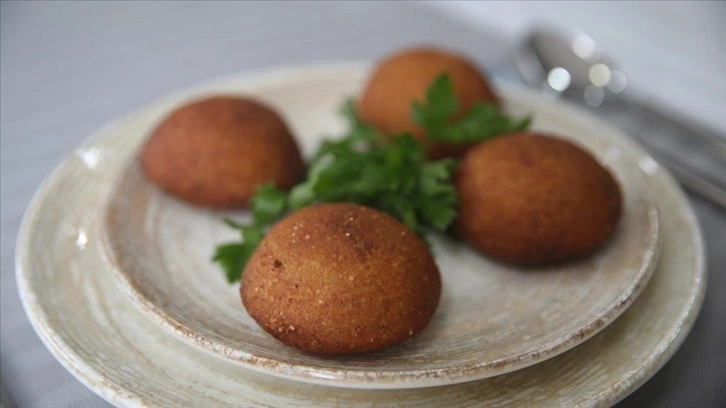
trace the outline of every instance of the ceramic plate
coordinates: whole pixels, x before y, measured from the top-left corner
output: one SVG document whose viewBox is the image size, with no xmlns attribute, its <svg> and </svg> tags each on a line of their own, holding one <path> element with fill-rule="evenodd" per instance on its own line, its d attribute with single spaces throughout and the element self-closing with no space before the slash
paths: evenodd
<svg viewBox="0 0 726 408">
<path fill-rule="evenodd" d="M 693 212 L 684 195 L 666 171 L 658 167 L 639 147 L 603 122 L 588 118 L 587 123 L 633 157 L 645 168 L 646 183 L 659 209 L 662 252 L 652 279 L 636 302 L 616 321 L 582 345 L 535 366 L 485 380 L 435 388 L 373 391 L 337 388 L 293 382 L 257 373 L 188 345 L 152 322 L 118 287 L 112 268 L 102 256 L 100 232 L 103 223 L 101 210 L 111 193 L 110 183 L 125 171 L 138 143 L 127 136 L 141 131 L 138 124 L 157 116 L 159 111 L 144 109 L 105 128 L 68 157 L 40 187 L 26 213 L 20 229 L 16 255 L 18 288 L 25 310 L 36 332 L 54 356 L 78 379 L 108 401 L 119 406 L 208 406 L 361 407 L 393 405 L 418 407 L 493 406 L 610 406 L 644 383 L 668 360 L 685 338 L 699 312 L 706 284 L 703 241 Z M 572 107 L 560 106 L 560 110 L 578 117 L 583 115 Z M 175 101 L 167 101 L 153 106 L 170 107 Z"/>
<path fill-rule="evenodd" d="M 339 357 L 321 357 L 289 348 L 268 335 L 249 317 L 240 303 L 238 285 L 228 285 L 219 269 L 209 261 L 216 244 L 237 237 L 221 222 L 222 214 L 190 206 L 167 195 L 146 180 L 136 163 L 134 150 L 169 109 L 202 94 L 218 92 L 253 95 L 278 108 L 291 125 L 307 154 L 317 146 L 322 135 L 336 134 L 342 124 L 336 113 L 345 97 L 356 94 L 368 71 L 364 68 L 305 70 L 217 83 L 214 87 L 177 95 L 169 101 L 151 107 L 130 119 L 125 137 L 132 150 L 109 197 L 107 210 L 101 224 L 109 261 L 124 291 L 153 319 L 185 341 L 257 371 L 303 381 L 336 386 L 363 388 L 394 388 L 421 387 L 470 381 L 508 372 L 546 360 L 586 340 L 615 319 L 633 302 L 649 279 L 657 255 L 658 214 L 636 156 L 619 145 L 618 139 L 595 128 L 585 115 L 570 112 L 527 91 L 504 88 L 499 91 L 510 111 L 517 114 L 532 113 L 536 129 L 553 130 L 587 148 L 615 174 L 624 195 L 624 215 L 612 239 L 590 258 L 534 272 L 492 262 L 465 245 L 435 236 L 432 247 L 443 277 L 442 303 L 428 328 L 412 340 L 378 353 Z M 245 212 L 231 215 L 244 220 Z"/>
</svg>

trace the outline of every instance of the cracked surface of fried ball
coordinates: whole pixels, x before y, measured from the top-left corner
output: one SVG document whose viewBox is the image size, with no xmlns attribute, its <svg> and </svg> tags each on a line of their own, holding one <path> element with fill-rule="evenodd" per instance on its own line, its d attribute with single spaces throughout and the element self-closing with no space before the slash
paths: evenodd
<svg viewBox="0 0 726 408">
<path fill-rule="evenodd" d="M 355 204 L 337 203 L 313 205 L 300 210 L 283 219 L 270 230 L 245 267 L 240 288 L 242 301 L 250 316 L 267 332 L 285 344 L 310 352 L 322 354 L 345 354 L 377 351 L 409 339 L 427 327 L 438 305 L 441 291 L 441 281 L 438 269 L 428 249 L 419 238 L 398 221 L 382 212 Z"/>
<path fill-rule="evenodd" d="M 246 207 L 257 186 L 270 181 L 280 188 L 286 189 L 295 184 L 303 175 L 304 165 L 298 146 L 283 120 L 272 108 L 249 98 L 225 96 L 216 96 L 192 102 L 173 111 L 155 128 L 141 150 L 140 159 L 142 170 L 150 180 L 172 195 L 193 204 L 206 207 L 223 208 Z"/>
<path fill-rule="evenodd" d="M 488 81 L 473 62 L 453 52 L 429 47 L 421 47 L 402 50 L 386 58 L 376 66 L 366 84 L 358 103 L 358 112 L 362 120 L 372 125 L 384 133 L 390 135 L 409 131 L 421 142 L 425 137 L 424 130 L 413 122 L 411 112 L 411 104 L 415 101 L 424 101 L 426 90 L 435 78 L 445 71 L 449 74 L 459 104 L 456 116 L 464 115 L 476 101 L 500 104 Z M 426 143 L 427 154 L 432 158 L 453 157 L 461 156 L 472 144 Z"/>
<path fill-rule="evenodd" d="M 459 235 L 479 250 L 493 258 L 516 264 L 529 265 L 543 265 L 562 262 L 589 254 L 614 232 L 622 211 L 620 188 L 612 175 L 587 152 L 573 143 L 547 135 L 522 132 L 484 142 L 471 149 L 461 162 L 455 174 L 455 183 L 460 199 L 459 212 L 456 225 Z"/>
</svg>

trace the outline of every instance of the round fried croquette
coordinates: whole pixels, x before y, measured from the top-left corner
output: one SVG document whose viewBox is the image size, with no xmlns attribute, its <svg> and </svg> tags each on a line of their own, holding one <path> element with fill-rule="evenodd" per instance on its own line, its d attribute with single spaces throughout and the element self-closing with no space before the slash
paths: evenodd
<svg viewBox="0 0 726 408">
<path fill-rule="evenodd" d="M 425 139 L 424 130 L 412 121 L 411 105 L 415 101 L 424 101 L 427 89 L 438 76 L 445 72 L 449 74 L 459 105 L 455 116 L 461 116 L 468 112 L 476 101 L 499 105 L 498 99 L 484 76 L 471 61 L 450 51 L 432 48 L 411 48 L 391 55 L 378 64 L 369 78 L 358 103 L 358 113 L 363 121 L 370 124 L 385 134 L 391 135 L 406 132 L 411 133 L 422 143 Z M 459 157 L 473 144 L 425 143 L 429 158 Z"/>
<path fill-rule="evenodd" d="M 562 262 L 588 254 L 606 240 L 614 230 L 621 215 L 622 207 L 620 189 L 613 176 L 586 151 L 570 142 L 543 134 L 522 132 L 482 142 L 468 152 L 461 162 L 455 174 L 455 183 L 460 201 L 456 227 L 460 236 L 482 252 L 496 259 L 523 265 L 544 265 Z"/>
<path fill-rule="evenodd" d="M 438 306 L 441 290 L 441 281 L 438 269 L 429 251 L 418 237 L 397 220 L 380 211 L 355 204 L 339 203 L 313 205 L 300 210 L 283 219 L 270 230 L 244 268 L 240 290 L 243 303 L 251 317 L 267 332 L 285 344 L 310 352 L 322 354 L 345 354 L 377 351 L 406 340 L 420 332 L 426 327 Z"/>
<path fill-rule="evenodd" d="M 283 120 L 269 107 L 252 99 L 239 97 L 216 96 L 190 103 L 171 112 L 153 131 L 141 151 L 141 167 L 148 178 L 167 192 L 190 203 L 204 207 L 223 208 L 245 207 L 258 186 L 269 181 L 283 189 L 292 187 L 304 173 L 304 164 L 298 146 Z"/>
</svg>

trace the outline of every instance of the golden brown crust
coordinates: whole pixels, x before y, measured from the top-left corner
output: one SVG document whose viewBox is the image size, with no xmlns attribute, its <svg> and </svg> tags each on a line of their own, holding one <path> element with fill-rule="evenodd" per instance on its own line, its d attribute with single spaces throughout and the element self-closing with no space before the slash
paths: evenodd
<svg viewBox="0 0 726 408">
<path fill-rule="evenodd" d="M 258 102 L 247 98 L 218 96 L 197 101 L 181 107 L 171 113 L 158 125 L 142 148 L 140 160 L 142 168 L 149 179 L 171 194 L 196 205 L 218 208 L 245 207 L 258 185 L 270 181 L 281 188 L 289 188 L 299 180 L 304 170 L 304 164 L 296 143 L 284 122 L 272 109 Z"/>
<path fill-rule="evenodd" d="M 441 289 L 440 273 L 426 246 L 401 223 L 382 212 L 355 204 L 338 203 L 314 205 L 295 212 L 278 223 L 270 230 L 245 267 L 240 290 L 243 303 L 251 317 L 270 334 L 286 344 L 311 352 L 323 354 L 343 354 L 376 351 L 401 342 L 420 332 L 426 327 L 438 306 Z"/>
<path fill-rule="evenodd" d="M 424 140 L 424 131 L 411 120 L 411 105 L 414 100 L 422 101 L 425 97 L 425 91 L 434 79 L 443 72 L 447 72 L 451 79 L 455 93 L 459 102 L 458 115 L 464 115 L 476 101 L 499 104 L 498 99 L 492 90 L 487 80 L 474 64 L 465 58 L 449 51 L 433 48 L 412 48 L 393 54 L 378 64 L 369 79 L 358 104 L 358 113 L 363 120 L 389 135 L 410 131 L 420 142 Z M 451 144 L 437 143 L 426 147 L 430 158 L 461 156 L 472 144 Z"/>
<path fill-rule="evenodd" d="M 455 183 L 460 199 L 459 212 L 456 226 L 459 234 L 472 245 L 493 258 L 524 265 L 539 265 L 561 262 L 587 254 L 608 238 L 614 230 L 620 217 L 622 209 L 620 189 L 613 176 L 588 153 L 572 143 L 546 135 L 524 132 L 485 141 L 469 151 L 460 164 L 455 175 Z"/>
</svg>

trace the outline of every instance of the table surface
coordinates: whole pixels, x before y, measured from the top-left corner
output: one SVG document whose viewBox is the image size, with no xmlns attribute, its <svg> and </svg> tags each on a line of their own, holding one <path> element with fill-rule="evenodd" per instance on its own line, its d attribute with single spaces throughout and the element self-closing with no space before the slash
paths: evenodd
<svg viewBox="0 0 726 408">
<path fill-rule="evenodd" d="M 1 217 L 1 260 L 0 373 L 7 406 L 38 407 L 100 407 L 109 405 L 69 375 L 42 345 L 25 316 L 17 294 L 14 272 L 15 240 L 23 213 L 39 183 L 75 146 L 108 121 L 176 89 L 238 71 L 330 61 L 376 59 L 401 46 L 424 43 L 456 48 L 494 72 L 515 77 L 512 36 L 495 24 L 471 26 L 472 12 L 460 20 L 445 14 L 441 4 L 423 6 L 412 3 L 355 2 L 284 3 L 108 2 L 1 2 L 0 9 Z M 703 309 L 690 336 L 670 362 L 651 380 L 619 405 L 625 406 L 702 407 L 723 406 L 726 395 L 726 299 L 717 292 L 726 288 L 726 214 L 696 198 L 692 198 L 707 243 L 709 284 Z M 724 107 L 723 78 L 711 89 L 713 105 Z M 723 16 L 726 9 L 707 5 L 709 14 L 712 9 Z M 718 54 L 717 63 L 723 62 L 723 55 Z"/>
</svg>

